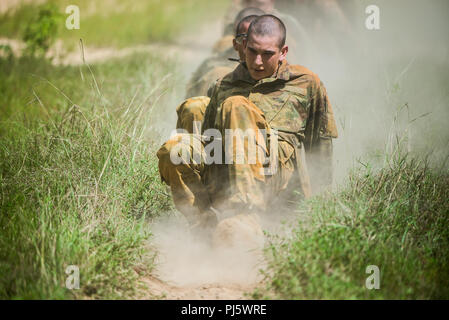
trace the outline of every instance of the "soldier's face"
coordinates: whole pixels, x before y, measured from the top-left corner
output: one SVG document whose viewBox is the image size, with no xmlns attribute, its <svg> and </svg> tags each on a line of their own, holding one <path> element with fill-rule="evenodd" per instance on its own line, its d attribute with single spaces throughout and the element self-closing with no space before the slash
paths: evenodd
<svg viewBox="0 0 449 320">
<path fill-rule="evenodd" d="M 279 41 L 277 37 L 251 35 L 248 39 L 244 40 L 243 44 L 245 48 L 246 64 L 251 77 L 255 80 L 259 80 L 270 77 L 276 72 L 280 62 L 284 60 L 288 51 L 288 47 L 286 46 L 279 48 L 278 41 Z"/>
</svg>

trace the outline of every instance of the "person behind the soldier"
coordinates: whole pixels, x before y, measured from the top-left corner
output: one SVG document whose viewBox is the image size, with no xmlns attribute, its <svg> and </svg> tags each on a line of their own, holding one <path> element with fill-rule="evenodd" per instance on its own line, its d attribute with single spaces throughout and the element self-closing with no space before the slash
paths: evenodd
<svg viewBox="0 0 449 320">
<path fill-rule="evenodd" d="M 256 6 L 247 5 L 242 7 L 239 6 L 237 11 L 232 11 L 229 16 L 230 20 L 225 27 L 225 30 L 222 37 L 213 44 L 212 51 L 215 54 L 221 54 L 233 47 L 232 46 L 233 39 L 235 36 L 235 31 L 238 23 L 244 18 L 251 15 L 255 15 L 257 16 L 265 14 L 267 12 Z"/>
</svg>

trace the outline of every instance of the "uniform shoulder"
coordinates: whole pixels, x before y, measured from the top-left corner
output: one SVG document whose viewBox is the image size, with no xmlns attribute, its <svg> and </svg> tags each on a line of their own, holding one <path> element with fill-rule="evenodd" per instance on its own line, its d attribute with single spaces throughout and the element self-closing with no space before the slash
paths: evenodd
<svg viewBox="0 0 449 320">
<path fill-rule="evenodd" d="M 288 69 L 290 73 L 290 74 L 294 75 L 303 76 L 307 76 L 318 77 L 316 74 L 306 67 L 301 65 L 288 65 Z"/>
<path fill-rule="evenodd" d="M 232 69 L 228 67 L 217 67 L 209 72 L 209 73 L 205 75 L 207 79 L 205 80 L 210 83 L 209 89 L 207 91 L 207 96 L 210 97 L 218 90 L 222 90 L 223 87 L 226 87 L 227 83 L 232 76 Z"/>
<path fill-rule="evenodd" d="M 317 74 L 313 72 L 309 69 L 308 68 L 301 65 L 288 65 L 288 69 L 290 74 L 290 79 L 294 80 L 299 78 L 303 79 L 307 79 L 313 82 L 318 85 L 320 85 L 321 80 Z"/>
<path fill-rule="evenodd" d="M 230 86 L 233 86 L 236 76 L 240 73 L 239 66 L 238 66 L 234 69 L 229 71 L 228 73 L 217 79 L 216 84 L 217 87 L 220 87 L 220 89 L 223 89 Z"/>
<path fill-rule="evenodd" d="M 208 94 L 206 94 L 210 97 L 216 92 L 220 91 L 228 87 L 230 84 L 232 80 L 233 76 L 233 70 L 229 68 L 223 68 L 219 71 L 226 73 L 225 74 L 217 78 L 216 77 L 214 81 L 212 81 L 210 86 L 208 90 Z"/>
</svg>

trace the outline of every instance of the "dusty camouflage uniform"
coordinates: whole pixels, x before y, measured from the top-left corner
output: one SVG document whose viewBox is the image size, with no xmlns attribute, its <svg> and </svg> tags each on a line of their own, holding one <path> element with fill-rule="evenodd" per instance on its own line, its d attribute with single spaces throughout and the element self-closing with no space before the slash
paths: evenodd
<svg viewBox="0 0 449 320">
<path fill-rule="evenodd" d="M 228 50 L 233 49 L 233 46 L 234 32 L 231 34 L 225 35 L 215 42 L 212 48 L 212 53 L 219 53 L 217 54 L 223 53 Z"/>
<path fill-rule="evenodd" d="M 156 154 L 159 159 L 159 170 L 162 180 L 170 186 L 175 206 L 187 219 L 191 226 L 203 227 L 210 223 L 216 223 L 215 216 L 209 212 L 210 202 L 208 193 L 201 180 L 205 167 L 203 163 L 199 162 L 189 161 L 183 162 L 178 165 L 174 165 L 170 158 L 170 153 L 173 147 L 179 144 L 183 145 L 189 150 L 190 160 L 196 159 L 196 154 L 203 152 L 197 146 L 202 143 L 200 134 L 198 134 L 200 129 L 193 126 L 195 122 L 203 122 L 205 110 L 210 100 L 209 97 L 202 96 L 187 99 L 176 108 L 178 119 L 176 128 L 185 130 L 187 132 L 176 135 L 163 144 Z"/>
<path fill-rule="evenodd" d="M 256 81 L 251 78 L 244 64 L 240 64 L 234 71 L 216 82 L 209 91 L 210 102 L 204 97 L 194 103 L 187 100 L 177 110 L 183 109 L 186 114 L 195 113 L 198 120 L 205 108 L 202 133 L 211 128 L 218 129 L 222 134 L 223 140 L 221 144 L 225 145 L 225 129 L 264 129 L 270 134 L 266 137 L 255 136 L 257 148 L 266 154 L 270 151 L 273 129 L 279 130 L 278 153 L 278 168 L 274 175 L 263 175 L 260 170 L 265 166 L 259 161 L 253 164 L 221 164 L 175 165 L 170 162 L 169 155 L 171 147 L 182 141 L 179 135 L 162 146 L 158 153 L 161 178 L 171 186 L 175 202 L 183 202 L 197 207 L 186 214 L 187 206 L 180 210 L 186 215 L 190 215 L 193 221 L 205 221 L 213 216 L 205 207 L 210 205 L 222 211 L 233 210 L 237 213 L 269 210 L 276 204 L 276 200 L 283 201 L 290 198 L 293 190 L 299 189 L 305 198 L 311 195 L 310 181 L 305 159 L 304 152 L 310 154 L 319 153 L 319 170 L 326 172 L 326 176 L 331 179 L 332 138 L 338 137 L 332 110 L 326 91 L 318 76 L 302 66 L 289 65 L 285 60 L 273 77 Z M 198 134 L 192 134 L 190 139 L 200 139 Z M 243 143 L 246 155 L 247 144 L 246 139 Z M 201 147 L 191 153 L 202 152 Z"/>
<path fill-rule="evenodd" d="M 304 67 L 288 64 L 285 60 L 274 77 L 256 81 L 251 78 L 244 64 L 240 64 L 234 72 L 221 79 L 210 91 L 211 100 L 207 108 L 202 129 L 215 128 L 220 130 L 238 128 L 244 129 L 250 128 L 268 129 L 273 128 L 279 130 L 279 166 L 278 173 L 271 177 L 257 175 L 259 165 L 208 165 L 203 177 L 203 181 L 211 194 L 225 194 L 222 198 L 218 196 L 211 200 L 218 208 L 220 200 L 233 202 L 228 199 L 265 209 L 267 205 L 261 185 L 269 184 L 272 188 L 268 188 L 270 194 L 278 195 L 290 182 L 299 186 L 302 192 L 307 198 L 311 193 L 310 183 L 304 159 L 304 152 L 311 155 L 320 154 L 315 158 L 320 160 L 319 168 L 327 178 L 323 183 L 328 184 L 332 176 L 331 163 L 332 149 L 332 138 L 337 138 L 337 131 L 332 109 L 327 96 L 326 90 L 317 75 Z M 299 174 L 293 177 L 292 169 Z M 222 188 L 226 183 L 230 188 Z"/>
</svg>

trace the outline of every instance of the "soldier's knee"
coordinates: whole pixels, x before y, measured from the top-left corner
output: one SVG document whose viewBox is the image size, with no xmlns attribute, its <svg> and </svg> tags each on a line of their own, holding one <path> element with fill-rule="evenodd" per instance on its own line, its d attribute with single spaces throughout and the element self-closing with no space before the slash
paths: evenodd
<svg viewBox="0 0 449 320">
<path fill-rule="evenodd" d="M 242 96 L 233 96 L 229 97 L 224 100 L 222 105 L 222 109 L 225 114 L 238 112 L 236 113 L 247 112 L 248 108 L 251 103 L 246 97 Z"/>
<path fill-rule="evenodd" d="M 183 138 L 186 139 L 187 134 L 177 134 L 165 142 L 159 149 L 156 154 L 159 160 L 158 165 L 159 170 L 162 181 L 163 181 L 170 185 L 170 180 L 171 172 L 176 169 L 177 164 L 175 164 L 172 160 L 173 155 L 172 154 L 175 150 L 177 155 L 178 153 L 177 149 L 179 148 L 179 144 L 183 142 Z"/>
<path fill-rule="evenodd" d="M 199 96 L 186 99 L 183 103 L 179 105 L 176 109 L 178 116 L 177 126 L 176 124 L 177 129 L 183 129 L 190 133 L 199 133 L 201 124 L 204 118 L 205 111 L 210 100 L 210 98 L 205 96 Z"/>
<path fill-rule="evenodd" d="M 178 106 L 176 110 L 178 114 L 178 116 L 183 117 L 189 114 L 202 117 L 204 115 L 207 105 L 209 104 L 210 98 L 205 96 L 200 96 L 196 97 L 193 97 L 186 99 L 183 103 Z"/>
<path fill-rule="evenodd" d="M 162 181 L 170 185 L 170 172 L 171 168 L 170 168 L 173 164 L 171 163 L 170 158 L 171 144 L 168 142 L 171 140 L 169 140 L 161 146 L 157 152 L 158 162 L 158 167 L 160 175 Z"/>
</svg>

